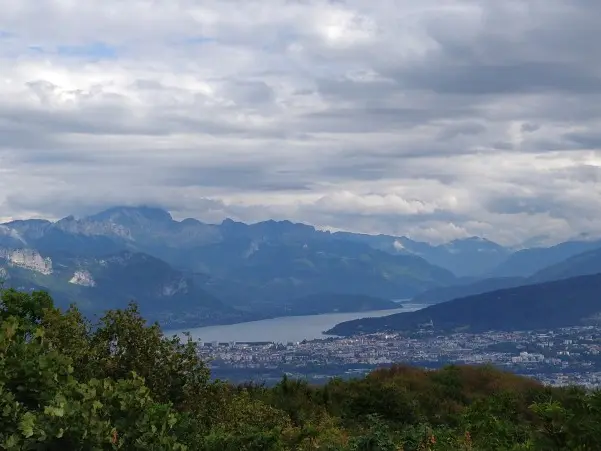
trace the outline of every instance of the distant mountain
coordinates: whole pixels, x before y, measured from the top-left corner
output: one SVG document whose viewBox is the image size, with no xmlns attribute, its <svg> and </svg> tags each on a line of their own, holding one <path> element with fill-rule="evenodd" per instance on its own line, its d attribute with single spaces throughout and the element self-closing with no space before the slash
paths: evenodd
<svg viewBox="0 0 601 451">
<path fill-rule="evenodd" d="M 570 241 L 558 244 L 554 246 L 546 248 L 537 248 L 525 249 L 518 251 L 511 255 L 488 275 L 491 277 L 528 277 L 533 275 L 544 268 L 561 262 L 575 255 L 601 247 L 601 241 Z"/>
<path fill-rule="evenodd" d="M 459 277 L 468 276 L 480 276 L 486 273 L 499 264 L 511 253 L 511 250 L 491 241 L 477 237 L 470 238 L 455 240 L 449 243 L 436 246 L 429 251 L 415 252 L 419 255 L 434 264 L 450 270 Z"/>
<path fill-rule="evenodd" d="M 596 274 L 601 273 L 601 247 L 596 249 L 575 255 L 559 263 L 544 268 L 533 275 L 530 280 L 534 282 L 539 282 L 562 279 L 584 275 Z"/>
<path fill-rule="evenodd" d="M 183 273 L 172 268 L 166 263 L 149 255 L 125 251 L 96 258 L 63 256 L 51 258 L 31 249 L 12 249 L 0 248 L 0 275 L 7 286 L 23 290 L 44 289 L 51 293 L 59 306 L 65 307 L 75 302 L 85 314 L 98 314 L 109 308 L 122 308 L 130 301 L 137 301 L 142 312 L 148 319 L 159 321 L 166 326 L 208 324 L 219 322 L 233 322 L 255 318 L 225 305 L 215 297 L 196 285 Z"/>
<path fill-rule="evenodd" d="M 283 303 L 283 304 L 289 315 L 310 315 L 326 313 L 363 312 L 377 310 L 398 309 L 402 308 L 402 305 L 385 299 L 362 295 L 354 295 L 330 293 L 320 293 L 293 299 Z"/>
<path fill-rule="evenodd" d="M 14 230 L 4 225 L 0 225 L 0 246 L 11 247 L 19 247 L 24 245 L 25 241 L 16 230 Z"/>
<path fill-rule="evenodd" d="M 508 277 L 504 278 L 490 278 L 462 284 L 435 288 L 426 291 L 412 298 L 411 301 L 417 303 L 431 304 L 445 302 L 455 299 L 507 288 L 517 287 L 528 283 L 528 279 L 520 277 Z"/>
<path fill-rule="evenodd" d="M 152 271 L 162 262 L 165 277 L 184 277 L 195 296 L 207 304 L 194 314 L 203 324 L 207 321 L 221 322 L 226 318 L 256 318 L 316 310 L 315 297 L 327 293 L 345 296 L 350 305 L 340 305 L 338 297 L 333 306 L 324 305 L 320 313 L 337 309 L 342 311 L 359 306 L 350 296 L 380 298 L 385 300 L 413 298 L 418 302 L 439 302 L 521 284 L 591 273 L 599 267 L 592 256 L 564 263 L 565 259 L 601 246 L 601 242 L 574 241 L 547 248 L 523 250 L 512 254 L 510 249 L 478 237 L 457 240 L 441 245 L 432 245 L 402 237 L 319 231 L 310 225 L 272 220 L 251 224 L 226 219 L 220 224 L 206 224 L 194 219 L 174 220 L 169 212 L 155 207 L 116 207 L 79 219 L 69 216 L 55 222 L 42 219 L 18 220 L 0 225 L 0 249 L 7 251 L 28 250 L 39 254 L 38 268 L 27 270 L 40 273 L 45 257 L 53 261 L 53 275 L 30 277 L 25 273 L 13 274 L 17 269 L 6 264 L 3 269 L 14 281 L 23 280 L 33 286 L 37 283 L 73 300 L 73 282 L 66 285 L 61 272 L 72 273 L 81 266 L 92 265 L 95 272 L 101 270 L 92 264 L 110 255 L 145 255 L 156 260 L 154 264 L 133 258 L 124 273 L 140 272 L 139 286 L 129 288 L 118 271 L 92 274 L 98 281 L 95 290 L 84 290 L 85 297 L 75 290 L 78 296 L 90 303 L 107 303 L 97 293 L 123 301 L 119 293 L 145 301 L 151 315 L 169 317 L 167 311 L 160 312 L 161 299 L 145 289 L 153 284 L 143 277 L 161 278 Z M 191 294 L 187 299 L 169 304 L 183 310 L 188 309 Z M 480 281 L 473 275 L 487 273 L 500 274 Z M 308 306 L 297 303 L 291 306 L 290 299 L 304 299 Z M 120 288 L 119 292 L 108 292 L 111 287 Z M 550 264 L 560 266 L 542 270 Z M 523 273 L 532 279 L 521 279 Z"/>
<path fill-rule="evenodd" d="M 435 331 L 459 331 L 480 332 L 488 330 L 523 330 L 546 329 L 589 323 L 601 323 L 601 274 L 596 274 L 500 290 L 462 298 L 431 306 L 419 311 L 398 314 L 377 318 L 367 318 L 340 323 L 327 333 L 337 335 L 351 335 L 359 333 L 371 333 L 391 331 L 413 331 L 431 325 Z"/>
<path fill-rule="evenodd" d="M 347 232 L 337 232 L 332 235 L 341 239 L 360 242 L 368 245 L 373 248 L 394 254 L 409 254 L 419 256 L 431 263 L 451 271 L 458 277 L 477 276 L 484 274 L 494 269 L 500 264 L 511 254 L 511 250 L 491 241 L 477 237 L 455 240 L 445 244 L 437 245 L 412 240 L 406 237 L 398 237 L 387 235 L 377 235 L 355 234 Z"/>
<path fill-rule="evenodd" d="M 332 270 L 334 265 L 328 260 L 340 260 L 322 252 L 315 255 L 304 248 L 306 260 L 290 259 L 290 265 L 301 267 L 292 269 L 281 266 L 282 275 L 295 269 L 298 279 L 288 280 L 273 273 L 269 268 L 262 269 L 262 264 L 268 264 L 272 256 L 269 251 L 263 258 L 260 252 L 255 266 L 237 267 L 238 275 L 230 280 L 217 278 L 206 274 L 193 274 L 176 270 L 164 261 L 143 253 L 126 251 L 96 257 L 71 255 L 58 250 L 51 256 L 29 248 L 0 248 L 0 277 L 8 286 L 24 290 L 41 289 L 48 290 L 62 308 L 76 302 L 85 314 L 97 314 L 109 308 L 123 307 L 130 301 L 137 300 L 143 314 L 149 319 L 158 321 L 169 328 L 236 322 L 279 316 L 374 310 L 400 307 L 392 301 L 356 293 L 312 293 L 316 286 L 340 288 L 340 282 L 335 282 L 336 276 L 343 277 L 355 270 L 363 282 L 373 280 L 367 287 L 375 291 L 386 289 L 396 292 L 398 287 L 381 278 L 376 268 L 370 268 L 369 253 L 375 250 L 360 247 L 368 252 L 358 265 L 349 258 L 338 262 L 343 269 Z M 347 283 L 344 289 L 360 291 L 366 289 L 359 283 Z M 444 270 L 437 270 L 431 275 L 421 274 L 431 278 L 449 276 Z M 322 265 L 330 266 L 329 281 L 320 274 Z M 372 272 L 372 276 L 361 276 L 363 270 Z M 222 295 L 228 302 L 222 303 L 216 293 Z M 269 277 L 276 277 L 276 282 L 268 284 Z M 426 270 L 431 269 L 427 263 L 420 261 Z M 395 261 L 396 257 L 385 254 L 386 258 Z M 276 254 L 284 251 L 275 249 Z"/>
<path fill-rule="evenodd" d="M 22 248 L 18 249 L 0 248 L 0 278 L 5 282 L 5 286 L 25 290 L 41 289 L 50 291 L 59 306 L 64 308 L 75 302 L 86 315 L 99 314 L 109 308 L 122 308 L 130 301 L 137 301 L 142 312 L 149 320 L 158 320 L 164 327 L 177 328 L 209 324 L 232 323 L 288 315 L 299 315 L 391 309 L 402 307 L 390 300 L 357 294 L 323 293 L 287 299 L 279 298 L 242 302 L 237 306 L 221 301 L 209 291 L 217 291 L 227 295 L 226 285 L 238 295 L 244 291 L 251 297 L 249 288 L 237 282 L 217 279 L 205 274 L 192 274 L 173 269 L 168 263 L 144 253 L 126 251 L 95 257 L 75 257 L 58 251 L 52 256 L 33 249 Z M 257 297 L 264 288 L 253 285 Z"/>
<path fill-rule="evenodd" d="M 345 240 L 304 224 L 296 224 L 289 221 L 271 221 L 249 224 L 226 220 L 219 224 L 205 224 L 192 218 L 176 222 L 166 210 L 150 207 L 114 207 L 99 213 L 79 219 L 69 216 L 56 222 L 37 220 L 14 221 L 5 225 L 5 236 L 14 236 L 10 240 L 21 239 L 29 247 L 45 255 L 71 257 L 98 257 L 105 254 L 125 251 L 145 253 L 165 261 L 175 269 L 194 274 L 195 282 L 216 297 L 241 310 L 267 312 L 287 299 L 326 292 L 376 296 L 389 299 L 410 297 L 426 289 L 454 282 L 455 276 L 449 271 L 432 264 L 415 254 L 386 252 L 356 240 Z"/>
<path fill-rule="evenodd" d="M 430 289 L 412 298 L 412 302 L 423 303 L 435 303 L 444 302 L 454 299 L 506 288 L 516 287 L 522 285 L 532 284 L 574 277 L 601 273 L 601 247 L 593 250 L 574 255 L 558 263 L 553 264 L 538 271 L 530 277 L 506 277 L 490 278 Z M 569 246 L 572 250 L 574 247 Z"/>
<path fill-rule="evenodd" d="M 324 292 L 371 295 L 390 299 L 410 297 L 430 287 L 451 283 L 455 278 L 450 272 L 432 265 L 419 257 L 408 255 L 395 256 L 357 243 L 315 240 L 304 243 L 269 241 L 258 242 L 239 238 L 235 241 L 228 241 L 199 250 L 189 263 L 198 269 L 246 289 L 237 296 L 246 302 L 258 300 L 276 302 L 289 298 Z"/>
<path fill-rule="evenodd" d="M 221 237 L 218 227 L 190 219 L 179 222 L 172 219 L 169 213 L 161 209 L 146 207 L 115 207 L 100 213 L 79 219 L 69 216 L 54 223 L 37 219 L 15 221 L 3 224 L 21 235 L 30 247 L 41 248 L 48 252 L 62 251 L 74 255 L 98 253 L 112 251 L 129 249 L 149 253 L 160 258 L 168 256 L 176 249 L 188 246 L 197 246 L 220 241 Z"/>
</svg>

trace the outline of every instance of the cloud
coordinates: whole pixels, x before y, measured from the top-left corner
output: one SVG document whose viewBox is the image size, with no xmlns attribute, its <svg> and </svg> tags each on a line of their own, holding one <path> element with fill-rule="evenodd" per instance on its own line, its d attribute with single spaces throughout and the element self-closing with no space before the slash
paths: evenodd
<svg viewBox="0 0 601 451">
<path fill-rule="evenodd" d="M 601 3 L 591 0 L 508 0 L 501 2 L 458 0 L 454 2 L 398 0 L 327 2 L 312 0 L 274 0 L 270 2 L 230 0 L 106 0 L 76 4 L 57 0 L 7 0 L 0 18 L 0 214 L 1 218 L 82 214 L 114 204 L 150 203 L 171 209 L 175 215 L 217 222 L 227 216 L 247 221 L 275 218 L 307 222 L 324 228 L 405 235 L 436 242 L 477 235 L 511 245 L 544 235 L 551 243 L 584 233 L 599 235 L 601 230 L 601 61 L 597 56 Z"/>
</svg>

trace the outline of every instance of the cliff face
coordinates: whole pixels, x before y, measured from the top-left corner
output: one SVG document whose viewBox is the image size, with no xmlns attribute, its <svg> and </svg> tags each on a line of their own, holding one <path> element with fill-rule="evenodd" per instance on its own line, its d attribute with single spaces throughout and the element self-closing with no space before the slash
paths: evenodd
<svg viewBox="0 0 601 451">
<path fill-rule="evenodd" d="M 69 283 L 82 286 L 92 287 L 96 286 L 96 283 L 92 275 L 89 271 L 85 270 L 79 270 L 74 273 L 73 277 L 69 281 Z"/>
<path fill-rule="evenodd" d="M 162 291 L 162 296 L 171 297 L 177 294 L 188 294 L 188 283 L 186 279 L 182 278 L 180 279 L 164 285 Z"/>
<path fill-rule="evenodd" d="M 0 257 L 6 260 L 9 266 L 15 266 L 20 267 L 46 275 L 52 274 L 53 272 L 52 260 L 48 257 L 43 257 L 38 251 L 31 249 L 16 249 L 12 250 L 8 249 L 0 249 Z"/>
</svg>

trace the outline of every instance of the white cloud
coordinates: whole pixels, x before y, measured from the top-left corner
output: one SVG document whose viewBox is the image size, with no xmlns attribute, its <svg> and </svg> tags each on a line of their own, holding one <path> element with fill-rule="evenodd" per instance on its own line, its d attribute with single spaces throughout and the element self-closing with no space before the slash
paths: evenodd
<svg viewBox="0 0 601 451">
<path fill-rule="evenodd" d="M 492 2 L 484 0 L 435 1 L 349 0 L 345 2 L 301 1 L 94 0 L 82 3 L 62 0 L 5 0 L 0 21 L 0 209 L 2 218 L 87 212 L 112 204 L 141 202 L 164 205 L 178 215 L 216 221 L 228 215 L 248 221 L 287 218 L 329 228 L 401 234 L 438 242 L 477 234 L 506 243 L 514 243 L 545 234 L 555 241 L 582 233 L 598 234 L 601 229 L 601 101 L 601 62 L 596 58 L 601 4 L 590 0 L 549 0 Z"/>
</svg>

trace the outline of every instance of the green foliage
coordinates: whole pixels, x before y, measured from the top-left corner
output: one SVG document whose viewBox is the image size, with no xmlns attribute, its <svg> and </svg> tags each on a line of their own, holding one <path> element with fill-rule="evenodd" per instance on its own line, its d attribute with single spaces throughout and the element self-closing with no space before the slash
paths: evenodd
<svg viewBox="0 0 601 451">
<path fill-rule="evenodd" d="M 52 307 L 53 303 L 51 297 L 45 292 L 35 292 L 31 294 L 21 292 L 11 289 L 7 290 L 2 290 L 2 299 L 0 311 L 0 320 L 4 321 L 12 317 L 21 319 L 28 324 L 38 323 L 41 320 L 44 310 Z"/>
<path fill-rule="evenodd" d="M 403 366 L 375 371 L 364 378 L 347 381 L 335 379 L 320 387 L 285 378 L 273 388 L 249 384 L 235 387 L 223 382 L 210 381 L 208 367 L 199 359 L 194 342 L 164 336 L 157 325 L 147 325 L 134 304 L 123 310 L 108 311 L 95 325 L 88 322 L 74 306 L 63 313 L 55 308 L 46 292 L 22 293 L 12 290 L 0 291 L 0 450 L 120 450 L 279 451 L 493 451 L 560 450 L 591 451 L 601 449 L 601 392 L 573 388 L 551 389 L 532 381 L 489 367 L 450 366 L 434 372 Z"/>
</svg>

